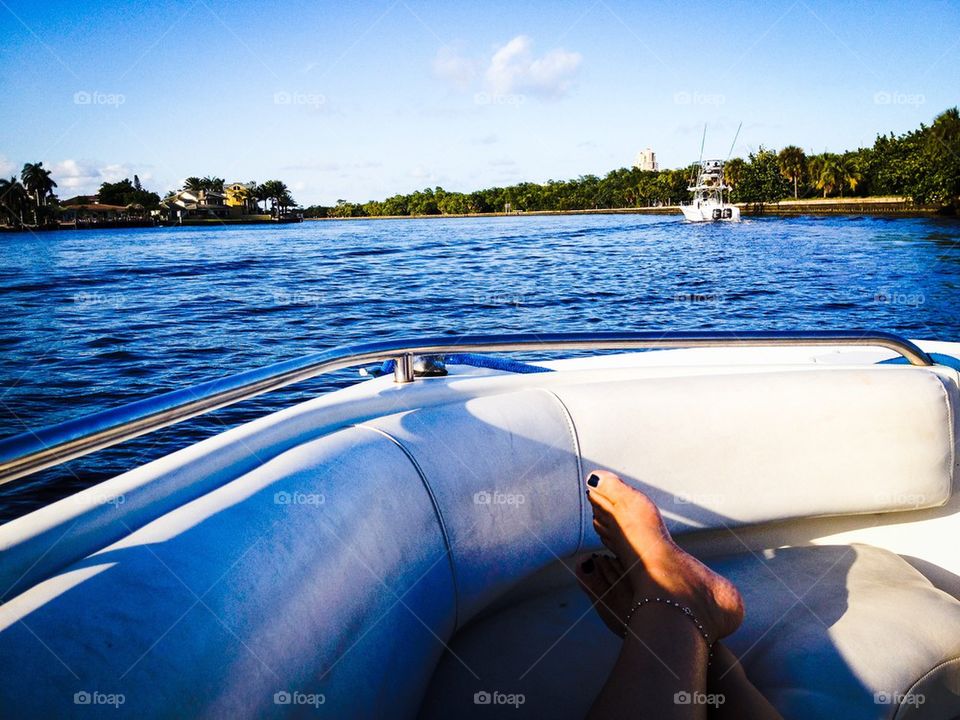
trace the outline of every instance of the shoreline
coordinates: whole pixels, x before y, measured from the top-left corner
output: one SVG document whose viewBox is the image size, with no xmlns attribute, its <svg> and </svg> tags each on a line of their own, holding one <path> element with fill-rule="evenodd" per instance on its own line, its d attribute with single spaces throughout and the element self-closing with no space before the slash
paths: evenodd
<svg viewBox="0 0 960 720">
<path fill-rule="evenodd" d="M 906 198 L 895 196 L 877 196 L 879 197 L 790 199 L 772 203 L 735 203 L 743 216 L 855 215 L 892 216 L 905 217 L 951 216 L 945 208 L 919 205 Z M 454 214 L 401 215 L 372 215 L 337 217 L 305 217 L 304 221 L 374 220 L 517 217 L 526 216 L 622 215 L 680 215 L 680 205 L 663 206 L 567 210 L 549 210 Z"/>
<path fill-rule="evenodd" d="M 790 199 L 772 203 L 736 203 L 743 217 L 779 217 L 847 215 L 863 215 L 883 217 L 958 217 L 950 208 L 919 205 L 904 197 L 892 196 L 879 197 Z M 680 205 L 666 205 L 655 207 L 636 207 L 566 210 L 550 210 L 449 214 L 403 215 L 372 215 L 337 217 L 305 217 L 302 222 L 334 221 L 488 218 L 535 216 L 621 215 L 653 215 L 680 216 Z M 0 233 L 31 232 L 46 232 L 59 230 L 114 229 L 133 227 L 207 227 L 249 225 L 276 225 L 299 224 L 299 222 L 269 220 L 258 217 L 239 219 L 194 219 L 178 224 L 127 221 L 77 226 L 61 226 L 21 227 L 0 226 Z"/>
</svg>

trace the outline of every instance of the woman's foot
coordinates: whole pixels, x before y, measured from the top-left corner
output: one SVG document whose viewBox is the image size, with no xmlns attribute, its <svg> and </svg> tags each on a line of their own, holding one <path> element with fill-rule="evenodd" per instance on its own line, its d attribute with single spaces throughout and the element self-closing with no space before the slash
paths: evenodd
<svg viewBox="0 0 960 720">
<path fill-rule="evenodd" d="M 594 518 L 593 525 L 604 544 L 615 553 L 630 585 L 633 601 L 658 597 L 672 600 L 690 608 L 713 642 L 736 631 L 743 619 L 742 598 L 733 583 L 715 573 L 676 545 L 671 538 L 657 507 L 645 494 L 625 484 L 613 473 L 597 470 L 587 480 L 588 498 L 592 504 Z"/>
<path fill-rule="evenodd" d="M 619 637 L 623 637 L 625 624 L 633 599 L 633 591 L 629 582 L 624 576 L 624 569 L 615 557 L 593 553 L 577 565 L 576 574 L 580 585 L 590 598 L 595 610 L 609 629 Z"/>
</svg>

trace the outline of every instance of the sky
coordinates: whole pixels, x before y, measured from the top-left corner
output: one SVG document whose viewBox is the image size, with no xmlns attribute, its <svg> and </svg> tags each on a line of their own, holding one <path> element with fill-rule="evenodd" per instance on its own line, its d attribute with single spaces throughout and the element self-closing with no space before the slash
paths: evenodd
<svg viewBox="0 0 960 720">
<path fill-rule="evenodd" d="M 0 0 L 0 175 L 11 176 L 28 160 L 52 168 L 61 198 L 96 192 L 98 185 L 138 174 L 145 188 L 164 194 L 192 175 L 213 175 L 232 181 L 282 179 L 300 204 L 333 204 L 340 198 L 361 202 L 438 185 L 453 191 L 598 174 L 631 165 L 638 151 L 650 146 L 663 167 L 681 167 L 697 159 L 706 124 L 706 156 L 727 157 L 738 125 L 743 124 L 732 155 L 795 143 L 809 152 L 840 151 L 871 144 L 878 133 L 906 132 L 960 102 L 960 2 L 826 2 L 812 1 L 695 3 L 611 0 L 443 2 L 400 0 L 333 2 L 210 0 L 134 2 L 90 0 Z"/>
</svg>

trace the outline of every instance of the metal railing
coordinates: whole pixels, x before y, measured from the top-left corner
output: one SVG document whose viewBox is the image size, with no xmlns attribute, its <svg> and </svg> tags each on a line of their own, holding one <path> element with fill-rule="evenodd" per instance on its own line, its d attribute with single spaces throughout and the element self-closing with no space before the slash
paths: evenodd
<svg viewBox="0 0 960 720">
<path fill-rule="evenodd" d="M 623 350 L 749 346 L 859 346 L 882 347 L 902 355 L 914 366 L 932 366 L 933 359 L 913 343 L 890 333 L 816 332 L 656 332 L 532 334 L 491 336 L 471 335 L 454 338 L 405 339 L 343 346 L 170 392 L 35 431 L 30 431 L 0 440 L 0 485 L 16 479 L 255 396 L 343 368 L 395 359 L 394 380 L 400 384 L 414 382 L 413 358 L 417 355 L 434 355 L 447 353 L 592 350 Z"/>
</svg>

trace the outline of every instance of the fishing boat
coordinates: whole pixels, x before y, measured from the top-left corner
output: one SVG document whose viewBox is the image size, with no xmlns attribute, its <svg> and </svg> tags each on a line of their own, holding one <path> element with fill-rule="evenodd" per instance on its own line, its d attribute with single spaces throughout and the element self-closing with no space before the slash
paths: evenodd
<svg viewBox="0 0 960 720">
<path fill-rule="evenodd" d="M 343 368 L 362 367 L 366 378 L 205 439 L 0 526 L 2 601 L 0 608 L 0 705 L 4 717 L 102 717 L 583 718 L 613 665 L 621 643 L 596 616 L 572 573 L 579 556 L 599 549 L 582 480 L 592 468 L 611 469 L 655 499 L 678 543 L 736 583 L 746 600 L 746 621 L 727 641 L 756 685 L 786 718 L 952 718 L 960 715 L 960 475 L 957 464 L 960 343 L 910 340 L 880 332 L 616 333 L 493 336 L 377 341 L 326 351 L 184 389 L 0 441 L 0 482 L 6 482 L 259 394 Z"/>
<path fill-rule="evenodd" d="M 724 182 L 724 161 L 718 160 L 699 161 L 696 179 L 688 189 L 693 195 L 691 203 L 679 205 L 686 220 L 692 222 L 730 221 L 740 221 L 740 211 L 738 207 L 727 200 L 731 187 Z"/>
</svg>

